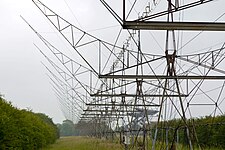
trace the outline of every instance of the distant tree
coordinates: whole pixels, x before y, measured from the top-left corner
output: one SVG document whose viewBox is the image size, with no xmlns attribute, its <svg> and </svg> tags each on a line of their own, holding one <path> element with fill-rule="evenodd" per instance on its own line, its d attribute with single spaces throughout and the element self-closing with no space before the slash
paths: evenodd
<svg viewBox="0 0 225 150">
<path fill-rule="evenodd" d="M 101 121 L 101 122 L 98 120 L 99 121 L 93 120 L 91 121 L 80 121 L 76 124 L 75 125 L 75 134 L 81 136 L 93 136 L 93 135 L 97 136 L 101 138 L 106 132 L 110 132 L 113 130 L 105 123 L 107 122 Z"/>
<path fill-rule="evenodd" d="M 75 131 L 74 124 L 71 120 L 64 120 L 62 124 L 60 125 L 58 125 L 58 127 L 60 131 L 60 136 L 71 136 L 75 135 Z"/>
</svg>

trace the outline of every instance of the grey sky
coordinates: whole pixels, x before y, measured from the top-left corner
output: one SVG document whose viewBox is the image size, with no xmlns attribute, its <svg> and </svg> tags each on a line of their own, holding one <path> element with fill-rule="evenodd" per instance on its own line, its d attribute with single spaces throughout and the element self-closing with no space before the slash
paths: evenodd
<svg viewBox="0 0 225 150">
<path fill-rule="evenodd" d="M 22 109 L 27 108 L 31 109 L 35 112 L 42 112 L 52 117 L 55 122 L 61 122 L 65 119 L 60 109 L 58 101 L 53 92 L 50 84 L 49 83 L 50 81 L 46 75 L 47 72 L 40 62 L 45 60 L 42 55 L 38 52 L 33 43 L 39 45 L 41 42 L 32 31 L 19 16 L 21 15 L 31 23 L 31 25 L 45 36 L 53 36 L 55 41 L 55 36 L 59 42 L 63 43 L 58 37 L 57 33 L 47 21 L 31 0 L 22 0 L 18 1 L 14 0 L 1 0 L 0 9 L 0 15 L 1 19 L 0 26 L 0 44 L 0 66 L 1 70 L 0 81 L 0 93 L 4 95 L 6 99 L 12 102 L 14 106 Z M 63 11 L 65 17 L 68 13 L 71 20 L 71 17 L 76 25 L 86 28 L 87 25 L 90 25 L 89 21 L 94 20 L 96 7 L 93 7 L 94 1 L 92 1 L 81 3 L 77 1 L 73 3 L 69 0 L 68 3 L 76 4 L 76 8 L 74 12 L 79 22 L 79 24 L 67 6 L 67 4 L 63 0 L 55 2 L 54 0 L 48 0 L 43 2 L 57 12 Z M 89 19 L 82 17 L 84 14 L 89 15 Z M 62 43 L 60 48 L 69 47 Z M 94 25 L 91 25 L 92 29 L 100 27 Z M 69 7 L 74 9 L 74 4 Z M 107 11 L 103 9 L 103 11 Z M 47 40 L 51 40 L 51 38 Z"/>
<path fill-rule="evenodd" d="M 13 105 L 19 108 L 27 108 L 31 109 L 35 112 L 43 112 L 52 117 L 55 122 L 61 122 L 64 118 L 58 105 L 58 102 L 53 93 L 47 77 L 45 74 L 46 72 L 40 62 L 42 57 L 39 53 L 35 48 L 33 44 L 37 40 L 35 36 L 28 27 L 22 20 L 19 15 L 23 15 L 31 20 L 36 20 L 35 15 L 36 17 L 38 11 L 30 0 L 23 0 L 19 1 L 11 0 L 1 0 L 0 11 L 1 20 L 0 27 L 1 25 L 0 34 L 1 34 L 0 39 L 1 40 L 0 49 L 0 66 L 1 70 L 0 83 L 0 92 L 5 95 L 5 98 L 13 103 Z"/>
<path fill-rule="evenodd" d="M 37 37 L 23 21 L 20 17 L 21 15 L 36 29 L 51 42 L 62 49 L 70 49 L 69 45 L 65 43 L 58 33 L 48 22 L 31 0 L 1 0 L 0 5 L 0 15 L 1 19 L 0 24 L 0 76 L 0 93 L 5 95 L 5 98 L 13 103 L 13 105 L 19 108 L 27 108 L 31 109 L 35 112 L 42 112 L 52 117 L 55 122 L 61 122 L 64 118 L 59 106 L 58 100 L 55 96 L 45 72 L 47 72 L 40 62 L 42 61 L 46 62 L 42 55 L 37 50 L 33 44 L 41 45 L 40 41 Z M 99 1 L 89 0 L 82 1 L 76 0 L 75 1 L 69 0 L 42 0 L 46 5 L 79 27 L 107 41 L 113 42 L 116 37 L 120 27 L 116 21 L 100 3 Z M 225 4 L 225 0 L 218 0 L 212 4 L 207 4 L 206 7 L 200 7 L 200 9 L 193 9 L 192 14 L 184 14 L 188 21 L 190 17 L 198 19 L 202 16 L 202 20 L 207 20 L 208 18 L 215 19 L 225 12 L 224 8 Z M 199 39 L 193 42 L 192 46 L 185 47 L 186 49 L 190 49 L 194 52 L 201 49 L 203 45 L 205 47 L 224 42 L 225 38 L 224 33 L 210 33 L 204 36 L 203 32 L 203 36 Z M 153 34 L 159 42 L 162 42 L 161 47 L 164 48 L 164 33 L 154 31 Z M 151 44 L 156 50 L 151 52 L 164 54 L 155 41 Z M 191 34 L 187 33 L 183 43 L 185 43 L 197 33 L 197 32 Z M 154 41 L 150 35 L 146 38 L 150 41 Z M 97 30 L 94 29 L 104 28 L 105 27 L 111 27 L 107 29 Z M 75 55 L 69 50 L 66 54 Z M 219 21 L 225 21 L 224 15 Z M 116 1 L 117 5 L 113 6 L 118 9 L 118 0 Z M 144 48 L 149 46 L 143 45 Z M 187 51 L 184 53 L 192 53 Z"/>
</svg>

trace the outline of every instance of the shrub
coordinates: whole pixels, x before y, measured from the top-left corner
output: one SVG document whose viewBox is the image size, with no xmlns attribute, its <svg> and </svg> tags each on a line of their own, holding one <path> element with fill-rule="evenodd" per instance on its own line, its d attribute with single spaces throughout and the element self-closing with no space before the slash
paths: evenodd
<svg viewBox="0 0 225 150">
<path fill-rule="evenodd" d="M 20 150 L 25 149 L 39 149 L 44 147 L 55 142 L 55 141 L 58 137 L 58 133 L 57 128 L 52 121 L 53 120 L 44 114 L 36 113 L 38 114 L 36 114 L 30 111 L 24 110 L 20 110 L 12 106 L 13 105 L 0 97 L 0 149 L 16 149 Z"/>
</svg>

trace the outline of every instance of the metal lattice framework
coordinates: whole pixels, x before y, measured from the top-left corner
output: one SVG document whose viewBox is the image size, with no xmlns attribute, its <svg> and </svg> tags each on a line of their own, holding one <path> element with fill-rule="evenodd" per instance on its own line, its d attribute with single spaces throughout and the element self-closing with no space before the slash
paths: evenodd
<svg viewBox="0 0 225 150">
<path fill-rule="evenodd" d="M 180 52 L 182 48 L 178 47 L 179 42 L 176 37 L 180 35 L 180 30 L 205 31 L 225 31 L 225 23 L 216 21 L 204 22 L 199 22 L 195 21 L 187 22 L 181 20 L 177 21 L 180 12 L 213 2 L 215 0 L 193 0 L 186 2 L 179 0 L 169 0 L 165 1 L 157 0 L 149 0 L 143 11 L 142 1 L 134 0 L 129 1 L 123 0 L 122 5 L 123 12 L 121 16 L 110 6 L 112 2 L 99 0 L 118 22 L 129 37 L 123 41 L 122 46 L 104 41 L 80 29 L 56 13 L 38 0 L 32 0 L 35 4 L 76 53 L 83 62 L 78 62 L 66 55 L 63 51 L 56 48 L 27 23 L 42 41 L 49 51 L 56 58 L 57 62 L 51 59 L 39 47 L 35 45 L 50 64 L 52 69 L 44 65 L 48 72 L 53 89 L 62 106 L 62 110 L 67 118 L 77 123 L 86 123 L 79 129 L 85 131 L 90 130 L 88 124 L 95 124 L 95 129 L 89 132 L 92 136 L 114 138 L 119 136 L 121 144 L 124 144 L 125 149 L 156 149 L 159 147 L 162 149 L 173 149 L 175 144 L 179 144 L 178 132 L 183 129 L 184 131 L 188 149 L 194 149 L 194 142 L 201 148 L 198 144 L 198 137 L 195 131 L 195 124 L 191 119 L 196 117 L 209 115 L 214 116 L 224 114 L 223 106 L 225 98 L 224 88 L 225 84 L 225 72 L 222 63 L 225 57 L 225 43 L 221 43 L 219 47 L 218 46 L 200 53 L 195 53 L 187 55 Z M 143 35 L 150 30 L 161 30 L 165 32 L 165 48 L 162 55 L 150 54 L 145 48 Z M 175 127 L 168 122 L 174 119 L 180 119 L 179 125 Z M 164 9 L 156 11 L 159 4 L 165 5 Z M 169 139 L 169 134 L 172 134 L 172 143 Z M 202 112 L 197 111 L 201 108 Z M 140 13 L 135 13 L 140 10 Z"/>
</svg>

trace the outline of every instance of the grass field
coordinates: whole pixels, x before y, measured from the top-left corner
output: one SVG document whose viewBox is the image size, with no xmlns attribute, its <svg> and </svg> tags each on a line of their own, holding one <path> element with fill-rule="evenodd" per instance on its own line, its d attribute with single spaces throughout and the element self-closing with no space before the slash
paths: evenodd
<svg viewBox="0 0 225 150">
<path fill-rule="evenodd" d="M 62 137 L 59 139 L 58 139 L 56 143 L 45 148 L 42 150 L 123 150 L 123 147 L 119 144 L 114 143 L 110 143 L 109 141 L 99 139 L 88 137 L 82 137 L 76 136 L 78 137 Z"/>
<path fill-rule="evenodd" d="M 69 137 L 62 137 L 56 141 L 56 143 L 51 145 L 46 148 L 42 149 L 43 150 L 124 150 L 124 146 L 119 144 L 120 143 L 114 143 L 106 140 L 94 138 L 88 137 L 75 136 L 71 136 Z M 177 146 L 177 150 L 188 150 L 188 148 L 184 148 L 182 145 L 178 145 L 180 146 Z M 204 150 L 223 150 L 220 148 L 204 148 Z M 160 150 L 161 149 L 160 146 L 162 144 L 156 144 L 156 150 Z M 132 148 L 132 150 L 136 150 L 138 148 Z M 196 150 L 199 150 L 199 148 L 195 147 Z M 150 149 L 152 148 L 150 147 L 149 147 Z"/>
</svg>

